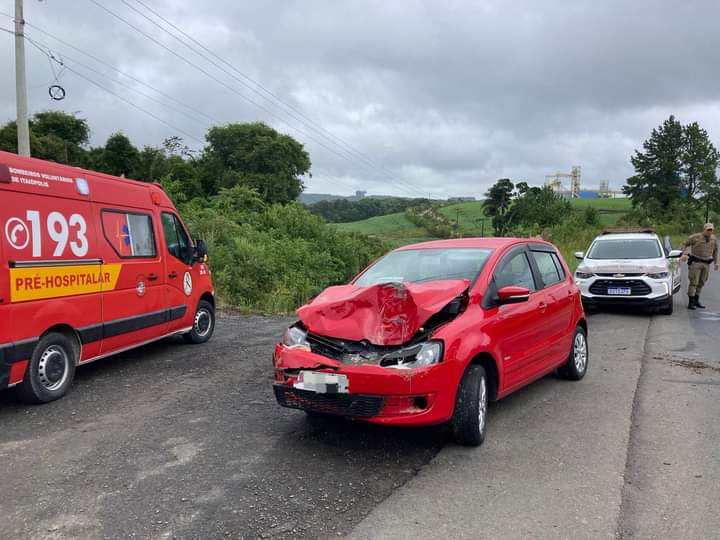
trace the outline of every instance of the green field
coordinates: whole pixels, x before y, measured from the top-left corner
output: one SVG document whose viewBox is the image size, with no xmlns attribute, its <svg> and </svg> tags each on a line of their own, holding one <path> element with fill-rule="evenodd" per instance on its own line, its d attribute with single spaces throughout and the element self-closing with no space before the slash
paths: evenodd
<svg viewBox="0 0 720 540">
<path fill-rule="evenodd" d="M 389 242 L 394 246 L 434 239 L 422 228 L 418 227 L 406 219 L 404 213 L 396 213 L 383 216 L 378 216 L 364 220 L 355 222 L 336 224 L 337 228 L 344 231 L 376 236 Z M 458 220 L 461 236 L 479 236 L 492 234 L 490 219 L 484 216 L 482 211 L 483 205 L 482 201 L 473 201 L 454 204 L 440 207 L 438 211 L 453 221 Z M 629 199 L 590 199 L 586 200 L 574 199 L 570 201 L 575 211 L 582 212 L 587 205 L 597 208 L 602 226 L 613 226 L 631 207 Z"/>
</svg>

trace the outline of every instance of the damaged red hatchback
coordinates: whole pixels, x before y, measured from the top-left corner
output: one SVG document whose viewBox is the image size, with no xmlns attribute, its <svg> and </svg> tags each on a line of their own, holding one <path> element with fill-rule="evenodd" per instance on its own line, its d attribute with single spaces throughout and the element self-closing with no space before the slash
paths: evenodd
<svg viewBox="0 0 720 540">
<path fill-rule="evenodd" d="M 485 439 L 487 402 L 497 400 L 556 369 L 566 379 L 579 380 L 585 375 L 588 363 L 587 328 L 579 292 L 562 257 L 550 243 L 526 239 L 480 238 L 428 242 L 399 248 L 375 262 L 348 285 L 330 287 L 298 311 L 299 321 L 290 327 L 274 351 L 275 395 L 281 405 L 305 410 L 310 414 L 333 414 L 383 424 L 419 426 L 450 422 L 457 443 L 476 446 Z"/>
</svg>

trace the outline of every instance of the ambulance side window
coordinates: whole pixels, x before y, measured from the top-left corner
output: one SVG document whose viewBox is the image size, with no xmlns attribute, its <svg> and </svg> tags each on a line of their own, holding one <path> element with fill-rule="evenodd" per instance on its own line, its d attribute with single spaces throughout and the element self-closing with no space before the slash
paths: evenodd
<svg viewBox="0 0 720 540">
<path fill-rule="evenodd" d="M 189 238 L 182 225 L 174 214 L 168 213 L 162 213 L 162 224 L 169 253 L 174 257 L 187 264 L 192 264 L 192 246 Z"/>
<path fill-rule="evenodd" d="M 106 240 L 120 258 L 153 258 L 157 255 L 152 219 L 151 215 L 118 210 L 102 210 L 102 217 L 103 232 Z"/>
</svg>

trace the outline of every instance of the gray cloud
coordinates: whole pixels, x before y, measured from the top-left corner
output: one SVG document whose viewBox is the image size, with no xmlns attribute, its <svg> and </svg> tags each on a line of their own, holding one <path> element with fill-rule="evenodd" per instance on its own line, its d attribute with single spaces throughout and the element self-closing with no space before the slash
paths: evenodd
<svg viewBox="0 0 720 540">
<path fill-rule="evenodd" d="M 598 1 L 549 2 L 352 0 L 240 2 L 218 0 L 201 5 L 189 0 L 144 1 L 321 126 L 370 158 L 351 156 L 337 139 L 328 139 L 293 120 L 173 40 L 118 1 L 100 1 L 173 49 L 282 118 L 284 122 L 252 105 L 121 23 L 88 1 L 26 0 L 26 19 L 222 122 L 263 120 L 305 142 L 313 161 L 313 178 L 308 181 L 309 191 L 349 192 L 356 188 L 378 193 L 480 196 L 495 179 L 505 176 L 540 184 L 547 173 L 581 164 L 588 188 L 607 178 L 616 189 L 631 172 L 629 156 L 655 126 L 673 112 L 684 122 L 699 121 L 717 143 L 720 130 L 720 39 L 715 27 L 720 7 L 715 1 Z M 112 131 L 123 130 L 138 144 L 157 144 L 175 131 L 68 72 L 60 78 L 69 95 L 63 103 L 51 103 L 46 92 L 52 76 L 47 59 L 30 46 L 28 60 L 31 111 L 58 108 L 85 116 L 93 128 L 93 143 L 100 144 Z M 211 121 L 167 108 L 89 72 L 87 76 L 200 140 Z M 111 74 L 108 70 L 29 27 L 28 34 L 69 57 Z M 0 115 L 5 119 L 14 116 L 13 78 L 0 80 Z M 0 38 L 0 57 L 12 74 L 12 37 L 4 34 Z M 7 0 L 0 10 L 10 13 L 13 5 Z M 4 18 L 0 26 L 11 28 L 12 21 Z"/>
</svg>

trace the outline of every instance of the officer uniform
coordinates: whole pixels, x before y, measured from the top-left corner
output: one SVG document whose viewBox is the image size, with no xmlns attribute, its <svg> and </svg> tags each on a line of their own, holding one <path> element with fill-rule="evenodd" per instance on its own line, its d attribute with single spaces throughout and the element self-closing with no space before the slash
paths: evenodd
<svg viewBox="0 0 720 540">
<path fill-rule="evenodd" d="M 684 251 L 688 258 L 688 274 L 689 280 L 688 295 L 690 300 L 688 305 L 689 309 L 701 308 L 705 307 L 700 302 L 699 298 L 701 291 L 709 276 L 710 263 L 718 264 L 718 241 L 714 234 L 706 235 L 702 233 L 698 233 L 690 236 L 684 245 Z M 707 224 L 705 230 L 715 231 L 712 224 Z"/>
</svg>

